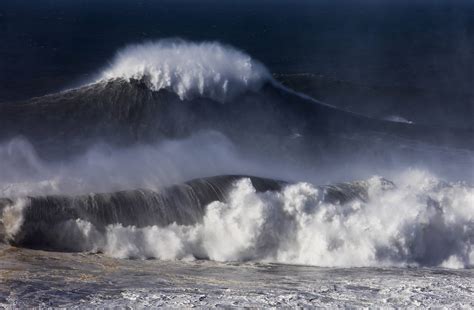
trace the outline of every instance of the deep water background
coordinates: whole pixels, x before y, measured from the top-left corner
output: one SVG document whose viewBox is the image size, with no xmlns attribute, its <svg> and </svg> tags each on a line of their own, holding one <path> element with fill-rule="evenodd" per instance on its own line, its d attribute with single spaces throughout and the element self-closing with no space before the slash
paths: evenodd
<svg viewBox="0 0 474 310">
<path fill-rule="evenodd" d="M 360 1 L 261 0 L 257 1 L 175 0 L 149 1 L 73 0 L 63 1 L 3 0 L 0 6 L 0 102 L 24 99 L 80 85 L 106 66 L 118 49 L 133 42 L 170 37 L 181 37 L 192 40 L 216 40 L 238 47 L 264 63 L 271 71 L 280 73 L 311 72 L 338 83 L 317 83 L 316 87 L 331 89 L 314 94 L 325 101 L 337 103 L 336 93 L 344 93 L 348 82 L 359 89 L 389 87 L 388 95 L 367 100 L 365 93 L 358 101 L 372 101 L 367 111 L 390 100 L 390 113 L 396 112 L 394 105 L 404 106 L 404 111 L 417 110 L 438 105 L 449 105 L 452 109 L 443 108 L 433 118 L 442 123 L 443 118 L 453 118 L 448 126 L 472 126 L 474 95 L 472 84 L 474 77 L 474 1 Z M 392 97 L 401 93 L 430 94 L 409 99 Z"/>
</svg>

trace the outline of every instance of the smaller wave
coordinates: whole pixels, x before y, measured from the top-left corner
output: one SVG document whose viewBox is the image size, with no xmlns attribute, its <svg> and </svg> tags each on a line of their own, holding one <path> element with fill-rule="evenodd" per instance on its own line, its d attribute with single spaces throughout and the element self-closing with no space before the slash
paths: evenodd
<svg viewBox="0 0 474 310">
<path fill-rule="evenodd" d="M 111 66 L 101 74 L 99 81 L 114 79 L 139 80 L 143 81 L 153 90 L 158 91 L 164 89 L 176 93 L 182 100 L 197 97 L 206 97 L 222 102 L 247 90 L 258 90 L 267 81 L 272 79 L 271 75 L 264 66 L 246 54 L 229 46 L 214 42 L 193 43 L 182 40 L 162 40 L 129 46 L 119 51 Z"/>
</svg>

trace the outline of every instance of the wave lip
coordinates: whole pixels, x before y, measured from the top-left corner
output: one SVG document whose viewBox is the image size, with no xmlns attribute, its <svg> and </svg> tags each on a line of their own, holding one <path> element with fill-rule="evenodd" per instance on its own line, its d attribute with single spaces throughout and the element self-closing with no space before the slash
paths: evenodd
<svg viewBox="0 0 474 310">
<path fill-rule="evenodd" d="M 222 102 L 247 90 L 258 90 L 267 81 L 272 79 L 268 70 L 261 64 L 243 52 L 216 42 L 209 42 L 195 43 L 182 40 L 160 40 L 158 41 L 129 46 L 118 52 L 111 66 L 101 74 L 99 81 L 115 79 L 136 80 L 144 81 L 153 90 L 158 91 L 164 89 L 174 92 L 183 100 L 198 97 L 205 97 Z"/>
</svg>

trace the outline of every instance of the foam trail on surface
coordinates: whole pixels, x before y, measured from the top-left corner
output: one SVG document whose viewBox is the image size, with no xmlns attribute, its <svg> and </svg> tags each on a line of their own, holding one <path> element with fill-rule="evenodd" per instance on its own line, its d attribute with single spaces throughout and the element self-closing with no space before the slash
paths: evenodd
<svg viewBox="0 0 474 310">
<path fill-rule="evenodd" d="M 258 90 L 267 81 L 272 79 L 270 74 L 264 66 L 246 54 L 234 48 L 215 42 L 196 43 L 180 40 L 162 40 L 129 46 L 119 51 L 111 66 L 102 73 L 99 80 L 107 80 L 120 78 L 128 80 L 132 79 L 145 81 L 152 90 L 158 91 L 163 89 L 175 92 L 182 99 L 189 99 L 201 96 L 223 102 L 228 98 L 239 94 L 247 90 Z"/>
</svg>

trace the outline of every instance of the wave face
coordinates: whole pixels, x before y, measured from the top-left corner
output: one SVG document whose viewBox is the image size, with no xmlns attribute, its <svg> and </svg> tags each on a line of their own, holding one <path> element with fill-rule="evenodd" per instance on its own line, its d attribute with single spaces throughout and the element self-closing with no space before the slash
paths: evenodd
<svg viewBox="0 0 474 310">
<path fill-rule="evenodd" d="M 92 224 L 97 231 L 104 231 L 108 225 L 116 224 L 125 226 L 144 227 L 156 225 L 165 226 L 172 224 L 187 225 L 201 222 L 207 205 L 216 201 L 226 202 L 235 182 L 245 178 L 252 184 L 254 190 L 259 192 L 272 191 L 280 191 L 286 183 L 282 181 L 256 177 L 249 177 L 228 175 L 197 179 L 180 184 L 162 188 L 155 191 L 147 189 L 121 191 L 110 193 L 98 193 L 75 196 L 66 195 L 32 196 L 27 198 L 9 199 L 0 199 L 0 222 L 2 226 L 3 236 L 0 240 L 8 241 L 18 245 L 61 250 L 73 250 L 77 251 L 90 250 L 82 238 L 57 238 L 58 228 L 67 224 L 85 221 Z M 367 190 L 365 183 L 352 183 L 321 187 L 325 192 L 325 201 L 333 201 L 344 202 L 356 199 L 366 200 Z M 70 241 L 74 241 L 71 246 Z"/>
<path fill-rule="evenodd" d="M 127 258 L 190 259 L 209 259 L 219 261 L 257 261 L 324 266 L 441 266 L 451 268 L 471 267 L 474 262 L 474 188 L 458 183 L 445 183 L 422 171 L 408 171 L 399 176 L 396 184 L 375 176 L 365 181 L 327 186 L 314 186 L 308 183 L 289 184 L 276 180 L 237 176 L 223 176 L 192 181 L 156 192 L 143 190 L 81 196 L 50 196 L 4 201 L 2 221 L 5 237 L 18 245 L 72 251 L 98 251 L 114 257 Z"/>
<path fill-rule="evenodd" d="M 258 91 L 264 83 L 271 79 L 271 75 L 264 66 L 244 53 L 228 46 L 215 42 L 194 43 L 181 40 L 162 40 L 127 47 L 119 52 L 109 68 L 102 72 L 99 81 L 118 79 L 135 80 L 144 80 L 153 91 L 166 90 L 174 92 L 182 99 L 189 99 L 197 97 L 206 97 L 222 102 L 226 101 L 230 98 L 249 90 Z"/>
<path fill-rule="evenodd" d="M 88 247 L 88 243 L 83 237 L 74 237 L 71 233 L 67 233 L 69 226 L 79 222 L 86 222 L 93 226 L 94 230 L 104 231 L 107 225 L 119 224 L 126 226 L 146 227 L 154 225 L 165 226 L 174 223 L 182 225 L 188 225 L 201 221 L 206 205 L 214 201 L 224 201 L 230 187 L 234 181 L 241 178 L 237 176 L 219 176 L 217 177 L 197 179 L 183 184 L 167 187 L 157 191 L 145 189 L 121 191 L 112 193 L 99 193 L 77 196 L 58 195 L 54 196 L 42 196 L 14 199 L 6 199 L 0 200 L 0 208 L 2 215 L 0 223 L 3 227 L 3 239 L 18 245 L 61 250 L 71 250 L 75 251 L 92 250 Z M 254 185 L 259 191 L 278 190 L 284 182 L 260 178 L 250 177 Z M 58 231 L 66 230 L 65 236 L 58 237 Z"/>
</svg>

